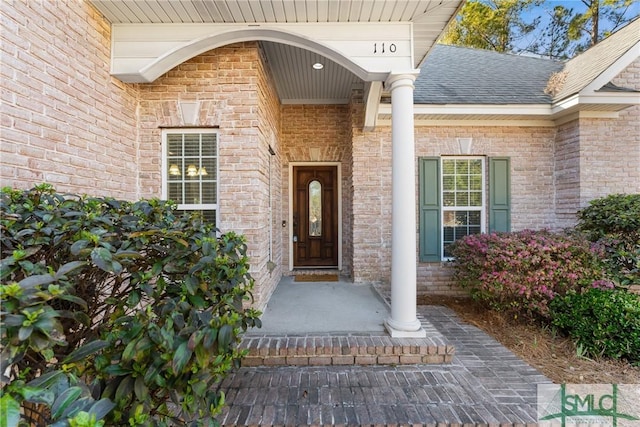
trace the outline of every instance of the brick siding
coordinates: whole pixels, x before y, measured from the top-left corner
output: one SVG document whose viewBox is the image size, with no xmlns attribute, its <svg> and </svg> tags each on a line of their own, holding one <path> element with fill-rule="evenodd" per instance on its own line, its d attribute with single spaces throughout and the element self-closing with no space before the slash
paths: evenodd
<svg viewBox="0 0 640 427">
<path fill-rule="evenodd" d="M 125 84 L 109 75 L 110 53 L 110 26 L 95 9 L 85 1 L 0 1 L 1 33 L 0 69 L 2 81 L 0 151 L 0 169 L 1 185 L 24 189 L 43 182 L 52 183 L 59 191 L 106 195 L 129 200 L 139 198 L 136 170 L 139 153 L 136 139 L 137 85 Z"/>
</svg>

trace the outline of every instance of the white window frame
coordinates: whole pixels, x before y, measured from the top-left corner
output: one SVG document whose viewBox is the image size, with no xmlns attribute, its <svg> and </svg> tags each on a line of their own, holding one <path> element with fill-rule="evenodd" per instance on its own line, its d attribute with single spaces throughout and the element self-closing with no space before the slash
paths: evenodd
<svg viewBox="0 0 640 427">
<path fill-rule="evenodd" d="M 219 228 L 220 221 L 219 198 L 220 177 L 219 172 L 219 131 L 215 129 L 197 128 L 172 128 L 162 130 L 162 181 L 161 200 L 168 200 L 168 171 L 169 167 L 168 160 L 168 147 L 167 136 L 170 134 L 216 134 L 216 148 L 215 152 L 216 164 L 215 172 L 216 180 L 215 186 L 216 188 L 216 203 L 182 204 L 177 204 L 177 209 L 185 211 L 206 211 L 215 210 L 216 227 Z"/>
<path fill-rule="evenodd" d="M 452 257 L 444 257 L 445 237 L 444 228 L 445 212 L 458 211 L 480 211 L 481 215 L 480 222 L 480 233 L 486 233 L 487 221 L 487 186 L 486 188 L 487 162 L 485 156 L 440 156 L 440 190 L 440 235 L 440 257 L 442 261 L 449 261 L 455 259 Z M 480 208 L 472 207 L 445 207 L 444 198 L 444 160 L 481 160 L 482 173 L 481 176 L 481 189 L 482 205 Z"/>
</svg>

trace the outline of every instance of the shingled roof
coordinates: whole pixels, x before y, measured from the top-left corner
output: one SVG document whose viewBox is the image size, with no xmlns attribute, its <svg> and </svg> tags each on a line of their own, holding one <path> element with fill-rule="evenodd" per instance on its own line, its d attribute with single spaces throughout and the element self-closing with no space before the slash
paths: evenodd
<svg viewBox="0 0 640 427">
<path fill-rule="evenodd" d="M 436 45 L 427 58 L 415 83 L 414 100 L 415 104 L 549 104 L 553 100 L 544 90 L 552 74 L 562 70 L 565 63 L 550 60 L 447 45 Z"/>
<path fill-rule="evenodd" d="M 436 45 L 423 64 L 420 74 L 415 83 L 414 100 L 415 104 L 435 105 L 458 104 L 494 105 L 517 104 L 553 104 L 580 92 L 605 72 L 624 55 L 634 49 L 640 52 L 639 42 L 640 36 L 640 17 L 617 32 L 590 49 L 568 61 L 563 62 L 540 58 L 506 54 L 491 51 L 444 45 Z M 594 90 L 617 92 L 631 91 L 631 89 L 617 87 L 605 81 L 600 88 Z M 553 94 L 544 93 L 551 79 L 553 83 Z"/>
</svg>

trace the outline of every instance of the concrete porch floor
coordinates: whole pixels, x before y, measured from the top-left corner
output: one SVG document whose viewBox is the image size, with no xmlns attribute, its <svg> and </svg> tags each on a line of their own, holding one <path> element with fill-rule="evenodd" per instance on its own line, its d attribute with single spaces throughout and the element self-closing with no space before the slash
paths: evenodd
<svg viewBox="0 0 640 427">
<path fill-rule="evenodd" d="M 281 280 L 270 299 L 262 315 L 263 327 L 249 331 L 249 334 L 290 334 L 356 332 L 384 332 L 383 320 L 389 316 L 389 307 L 371 284 L 354 284 L 342 280 L 335 282 L 296 282 L 293 276 L 285 276 Z"/>
<path fill-rule="evenodd" d="M 243 360 L 243 366 L 314 365 L 369 365 L 431 363 L 449 363 L 455 350 L 427 320 L 420 322 L 428 335 L 423 338 L 411 339 L 393 338 L 385 331 L 383 322 L 389 315 L 389 306 L 371 284 L 356 284 L 344 281 L 332 282 L 295 282 L 294 277 L 284 277 L 278 285 L 261 317 L 263 328 L 247 331 L 240 348 L 249 349 L 249 354 Z"/>
<path fill-rule="evenodd" d="M 272 360 L 284 362 L 277 366 L 243 366 L 224 379 L 219 388 L 225 392 L 227 406 L 217 419 L 223 425 L 270 426 L 301 425 L 377 425 L 381 426 L 424 425 L 432 427 L 484 427 L 488 425 L 521 427 L 536 424 L 536 393 L 538 384 L 551 383 L 547 378 L 478 328 L 464 323 L 448 308 L 437 306 L 418 306 L 418 318 L 431 336 L 455 347 L 455 354 L 450 355 L 449 363 L 367 364 L 352 363 L 348 365 L 317 359 L 324 363 L 310 364 L 311 356 L 303 366 L 284 363 L 287 357 Z M 256 354 L 261 342 L 267 344 L 263 351 L 305 353 L 324 341 L 348 343 L 348 338 L 377 340 L 382 335 L 379 322 L 387 315 L 378 304 L 389 296 L 379 297 L 372 286 L 334 283 L 327 285 L 320 283 L 296 283 L 286 277 L 265 312 L 265 324 L 277 313 L 276 308 L 289 305 L 275 299 L 294 289 L 308 297 L 298 301 L 297 313 L 304 312 L 306 325 L 318 328 L 315 332 L 287 329 L 276 330 L 276 322 L 262 330 L 254 330 L 244 338 L 243 344 Z M 356 305 L 373 305 L 372 317 L 358 319 L 373 330 L 369 332 L 341 331 L 335 329 L 344 325 L 331 311 L 312 314 L 315 300 L 312 296 L 323 288 Z M 341 286 L 352 287 L 346 291 L 363 292 L 362 300 L 354 300 L 341 294 Z M 290 321 L 301 323 L 302 317 L 294 317 L 294 310 L 287 310 Z"/>
</svg>

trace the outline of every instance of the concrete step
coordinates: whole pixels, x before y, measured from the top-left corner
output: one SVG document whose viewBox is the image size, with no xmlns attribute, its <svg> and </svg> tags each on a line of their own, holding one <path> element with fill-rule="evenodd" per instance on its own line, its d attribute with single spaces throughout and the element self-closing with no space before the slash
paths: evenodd
<svg viewBox="0 0 640 427">
<path fill-rule="evenodd" d="M 240 345 L 241 350 L 245 349 L 249 351 L 242 361 L 242 366 L 317 366 L 340 365 L 383 365 L 438 364 L 451 363 L 455 350 L 453 345 L 445 343 L 441 336 L 421 338 L 393 338 L 385 334 L 366 333 L 366 334 L 353 333 L 336 335 L 330 334 L 286 335 L 246 335 Z"/>
</svg>

